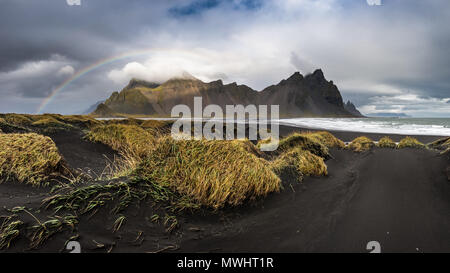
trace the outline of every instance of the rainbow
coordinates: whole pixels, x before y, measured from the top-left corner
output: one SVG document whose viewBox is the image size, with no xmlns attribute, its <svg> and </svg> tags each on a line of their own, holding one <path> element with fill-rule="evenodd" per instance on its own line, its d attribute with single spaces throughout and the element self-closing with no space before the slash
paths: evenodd
<svg viewBox="0 0 450 273">
<path fill-rule="evenodd" d="M 142 55 L 147 55 L 155 52 L 156 51 L 172 51 L 188 53 L 192 53 L 192 51 L 177 49 L 158 49 L 154 48 L 152 49 L 138 50 L 129 52 L 122 54 L 109 57 L 98 61 L 78 71 L 54 89 L 52 91 L 47 97 L 43 99 L 36 111 L 36 114 L 40 114 L 54 99 L 57 95 L 59 93 L 66 87 L 71 83 L 76 80 L 96 69 L 105 65 L 124 59 L 132 57 L 136 57 Z"/>
</svg>

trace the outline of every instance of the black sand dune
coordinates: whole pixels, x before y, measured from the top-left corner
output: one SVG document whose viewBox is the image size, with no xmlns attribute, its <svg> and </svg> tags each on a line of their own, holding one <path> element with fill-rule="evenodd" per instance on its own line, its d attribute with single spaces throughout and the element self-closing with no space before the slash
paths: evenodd
<svg viewBox="0 0 450 273">
<path fill-rule="evenodd" d="M 94 217 L 82 215 L 77 231 L 83 252 L 266 252 L 368 252 L 365 245 L 370 241 L 379 241 L 383 252 L 450 252 L 450 184 L 445 173 L 448 157 L 438 155 L 436 151 L 406 149 L 400 150 L 378 149 L 363 153 L 332 149 L 333 159 L 327 161 L 329 177 L 307 178 L 300 184 L 294 182 L 294 178 L 286 177 L 283 182 L 284 190 L 265 199 L 236 209 L 226 209 L 217 213 L 203 210 L 192 214 L 187 212 L 178 214 L 179 228 L 168 234 L 162 226 L 149 220 L 155 210 L 144 202 L 138 207 L 132 206 L 126 211 L 127 219 L 123 228 L 116 233 L 112 233 L 112 225 L 117 217 L 109 213 L 110 208 L 101 209 Z M 112 159 L 116 154 L 106 146 L 83 141 L 81 133 L 67 132 L 51 135 L 62 155 L 72 168 L 89 168 L 95 172 L 102 172 L 108 161 L 105 156 Z M 13 183 L 0 184 L 0 206 L 10 208 L 24 205 L 34 211 L 39 209 L 42 199 L 49 195 L 48 189 L 30 187 Z M 60 252 L 70 236 L 66 231 L 52 236 L 45 245 L 32 252 Z M 21 237 L 7 252 L 29 252 L 28 241 Z M 347 141 L 364 134 L 341 132 L 338 136 Z M 34 216 L 45 220 L 50 212 L 42 210 Z M 297 128 L 281 127 L 281 131 L 284 135 Z M 422 137 L 421 141 L 431 141 L 440 137 Z"/>
<path fill-rule="evenodd" d="M 402 150 L 377 149 L 371 152 L 359 154 L 347 151 L 333 151 L 334 159 L 327 162 L 330 175 L 326 178 L 310 178 L 305 180 L 303 184 L 287 189 L 281 194 L 272 196 L 256 208 L 243 209 L 237 212 L 226 228 L 208 229 L 214 231 L 200 236 L 184 237 L 180 251 L 188 252 L 368 252 L 365 247 L 369 241 L 379 241 L 383 252 L 450 252 L 450 184 L 444 175 L 446 160 L 429 151 L 408 149 Z"/>
<path fill-rule="evenodd" d="M 95 176 L 102 174 L 108 164 L 114 160 L 114 158 L 119 155 L 109 147 L 100 143 L 94 143 L 83 139 L 83 132 L 81 131 L 71 130 L 73 131 L 60 131 L 54 134 L 49 135 L 55 143 L 59 151 L 72 169 L 78 169 Z"/>
</svg>

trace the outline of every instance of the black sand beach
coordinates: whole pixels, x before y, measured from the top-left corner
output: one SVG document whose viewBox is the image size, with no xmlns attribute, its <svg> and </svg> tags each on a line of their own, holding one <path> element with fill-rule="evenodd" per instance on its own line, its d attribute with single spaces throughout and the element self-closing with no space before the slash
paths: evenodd
<svg viewBox="0 0 450 273">
<path fill-rule="evenodd" d="M 388 135 L 393 141 L 397 142 L 401 139 L 405 137 L 405 135 L 393 134 L 368 133 L 364 132 L 342 131 L 334 130 L 325 130 L 331 133 L 338 138 L 345 142 L 349 142 L 358 137 L 363 135 L 368 137 L 375 141 L 377 141 L 384 136 Z M 297 127 L 290 126 L 280 125 L 280 135 L 285 136 L 292 132 L 299 131 L 324 131 L 321 129 L 313 129 Z M 429 143 L 433 141 L 445 137 L 443 136 L 438 136 L 416 135 L 408 135 L 415 138 L 424 143 Z"/>
<path fill-rule="evenodd" d="M 449 159 L 432 150 L 406 149 L 396 150 L 376 148 L 359 154 L 348 150 L 331 149 L 332 159 L 326 160 L 329 176 L 319 178 L 309 177 L 299 184 L 293 177 L 285 177 L 283 181 L 284 189 L 279 193 L 270 194 L 267 198 L 233 209 L 225 209 L 218 212 L 202 210 L 195 213 L 183 212 L 177 215 L 179 228 L 168 234 L 163 227 L 149 220 L 154 210 L 149 206 L 129 207 L 125 226 L 117 232 L 112 233 L 112 227 L 104 224 L 114 222 L 115 218 L 108 213 L 108 208 L 98 211 L 95 217 L 88 215 L 80 216 L 77 240 L 81 243 L 83 252 L 370 252 L 366 248 L 368 241 L 379 241 L 382 252 L 450 252 L 450 185 L 445 172 Z M 83 140 L 80 133 L 66 133 L 51 135 L 63 156 L 70 166 L 75 169 L 91 168 L 94 173 L 100 173 L 117 154 L 108 147 Z M 0 207 L 7 208 L 25 205 L 36 210 L 40 208 L 42 199 L 49 195 L 48 190 L 12 183 L 2 183 L 0 187 Z M 21 238 L 9 249 L 2 252 L 65 252 L 64 246 L 70 233 L 62 232 L 51 237 L 46 244 L 36 250 L 29 250 L 27 240 Z M 381 135 L 350 132 L 331 132 L 344 141 L 350 141 L 357 136 L 366 135 L 378 140 Z M 281 125 L 280 132 L 284 135 L 301 129 Z M 416 136 L 423 142 L 429 142 L 440 138 L 433 136 Z M 35 216 L 43 220 L 49 215 L 43 208 Z M 391 135 L 396 142 L 403 136 Z"/>
<path fill-rule="evenodd" d="M 208 252 L 212 251 L 227 252 L 369 252 L 366 248 L 368 241 L 379 241 L 382 252 L 450 252 L 450 184 L 443 172 L 446 161 L 431 152 L 406 149 L 400 151 L 377 149 L 370 152 L 361 154 L 336 150 L 332 152 L 334 159 L 327 161 L 329 176 L 325 178 L 307 178 L 303 183 L 292 188 L 287 187 L 283 193 L 271 196 L 258 207 L 243 209 L 237 213 L 229 229 L 223 229 L 210 233 L 203 238 L 191 237 L 182 244 L 180 251 Z"/>
</svg>

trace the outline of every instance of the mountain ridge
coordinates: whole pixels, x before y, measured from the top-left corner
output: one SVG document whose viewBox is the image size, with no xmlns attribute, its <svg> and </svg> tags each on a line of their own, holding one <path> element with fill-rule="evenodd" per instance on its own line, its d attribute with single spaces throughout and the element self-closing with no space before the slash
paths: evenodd
<svg viewBox="0 0 450 273">
<path fill-rule="evenodd" d="M 280 117 L 361 117 L 362 115 L 351 102 L 345 104 L 337 87 L 333 82 L 326 80 L 323 71 L 319 69 L 305 76 L 296 72 L 288 78 L 281 80 L 278 84 L 269 86 L 261 91 L 257 91 L 247 86 L 234 83 L 225 84 L 220 80 L 209 82 L 204 82 L 193 77 L 172 78 L 165 82 L 160 84 L 137 79 L 131 79 L 127 86 L 120 91 L 113 92 L 111 96 L 101 104 L 97 108 L 92 114 L 99 117 L 105 117 L 125 115 L 144 115 L 166 117 L 170 117 L 171 110 L 175 105 L 184 104 L 193 109 L 193 97 L 202 96 L 204 106 L 212 104 L 220 105 L 224 110 L 226 105 L 280 105 Z"/>
</svg>

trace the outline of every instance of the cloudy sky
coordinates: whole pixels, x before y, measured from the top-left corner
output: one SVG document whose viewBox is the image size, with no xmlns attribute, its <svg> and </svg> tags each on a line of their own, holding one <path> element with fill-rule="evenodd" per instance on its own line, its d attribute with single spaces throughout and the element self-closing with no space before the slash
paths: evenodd
<svg viewBox="0 0 450 273">
<path fill-rule="evenodd" d="M 163 81 L 186 71 L 206 82 L 220 78 L 227 82 L 238 82 L 259 90 L 288 77 L 296 71 L 306 74 L 320 67 L 328 79 L 333 80 L 342 92 L 344 99 L 353 101 L 363 113 L 403 113 L 419 117 L 450 117 L 450 0 L 184 0 L 80 0 L 81 5 L 69 5 L 77 0 L 0 0 L 0 112 L 53 112 L 67 114 L 81 112 L 97 101 L 106 99 L 112 91 L 119 90 L 133 77 L 154 81 Z M 45 99 L 53 93 L 58 93 L 50 100 Z"/>
</svg>

